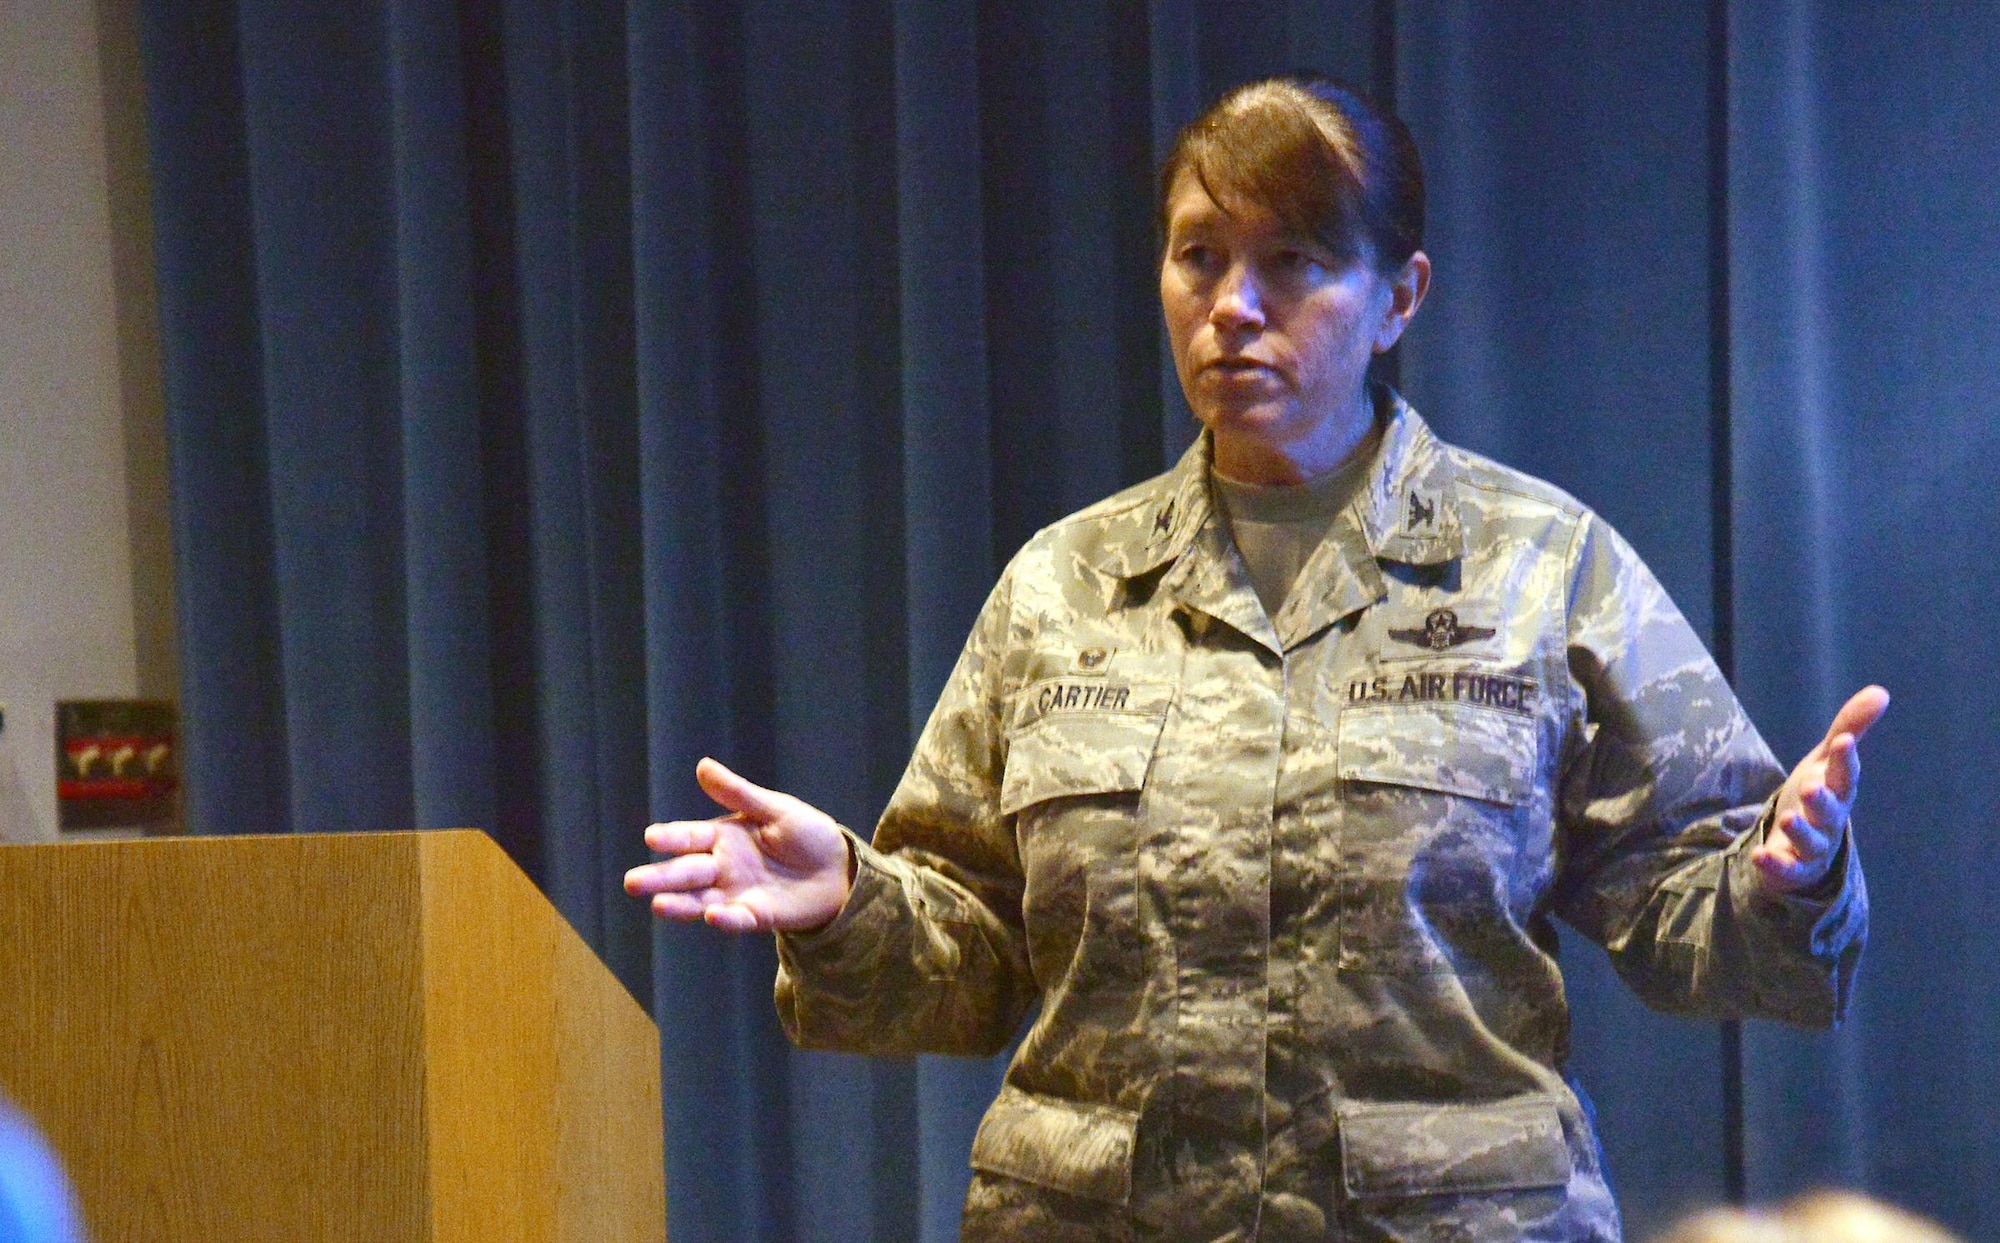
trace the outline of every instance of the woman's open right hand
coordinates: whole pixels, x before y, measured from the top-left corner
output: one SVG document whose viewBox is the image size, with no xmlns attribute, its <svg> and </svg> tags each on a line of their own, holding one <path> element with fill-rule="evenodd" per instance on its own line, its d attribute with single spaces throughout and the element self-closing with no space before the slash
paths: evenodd
<svg viewBox="0 0 2000 1243">
<path fill-rule="evenodd" d="M 695 773 L 705 793 L 732 813 L 715 819 L 657 823 L 644 830 L 648 847 L 670 859 L 630 869 L 623 885 L 632 896 L 650 896 L 652 911 L 659 917 L 688 922 L 699 920 L 726 931 L 812 931 L 831 922 L 844 905 L 851 880 L 848 839 L 831 817 L 793 796 L 752 784 L 712 758 L 703 758 Z"/>
</svg>

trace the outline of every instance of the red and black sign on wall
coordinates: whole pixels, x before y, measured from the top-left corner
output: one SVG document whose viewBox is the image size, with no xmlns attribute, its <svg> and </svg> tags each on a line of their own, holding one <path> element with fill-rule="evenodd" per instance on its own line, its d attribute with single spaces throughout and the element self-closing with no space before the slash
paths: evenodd
<svg viewBox="0 0 2000 1243">
<path fill-rule="evenodd" d="M 123 699 L 59 701 L 56 705 L 59 825 L 62 829 L 143 828 L 150 832 L 173 832 L 177 819 L 178 766 L 175 705 L 169 701 Z"/>
</svg>

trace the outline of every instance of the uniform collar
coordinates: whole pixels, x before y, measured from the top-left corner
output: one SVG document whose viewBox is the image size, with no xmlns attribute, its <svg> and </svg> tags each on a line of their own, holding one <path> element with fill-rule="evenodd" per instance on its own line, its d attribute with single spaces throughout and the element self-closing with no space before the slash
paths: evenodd
<svg viewBox="0 0 2000 1243">
<path fill-rule="evenodd" d="M 1212 452 L 1210 434 L 1204 429 L 1170 472 L 1160 478 L 1162 484 L 1129 512 L 1130 518 L 1117 524 L 1113 537 L 1100 543 L 1093 559 L 1098 569 L 1113 577 L 1125 579 L 1140 577 L 1180 558 L 1209 519 L 1212 507 L 1207 481 Z"/>
<path fill-rule="evenodd" d="M 1374 392 L 1385 426 L 1363 490 L 1356 502 L 1369 551 L 1376 559 L 1415 565 L 1439 564 L 1459 558 L 1463 550 L 1454 465 L 1426 423 L 1400 395 L 1383 386 Z M 1211 519 L 1213 506 L 1207 480 L 1212 461 L 1212 438 L 1205 429 L 1164 479 L 1164 485 L 1132 511 L 1137 537 L 1111 541 L 1100 549 L 1097 567 L 1115 578 L 1136 578 L 1182 558 Z"/>
<path fill-rule="evenodd" d="M 1376 559 L 1414 565 L 1440 564 L 1457 559 L 1464 553 L 1455 464 L 1422 418 L 1397 393 L 1385 387 L 1377 390 L 1378 406 L 1386 408 L 1384 433 L 1361 505 L 1361 518 L 1369 547 Z"/>
</svg>

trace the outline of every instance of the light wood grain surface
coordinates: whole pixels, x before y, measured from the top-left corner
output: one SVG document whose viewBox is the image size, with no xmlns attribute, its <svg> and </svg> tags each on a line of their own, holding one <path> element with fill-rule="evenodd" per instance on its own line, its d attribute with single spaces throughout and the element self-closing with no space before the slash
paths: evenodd
<svg viewBox="0 0 2000 1243">
<path fill-rule="evenodd" d="M 458 832 L 183 839 L 0 847 L 0 1088 L 36 1117 L 66 1161 L 98 1243 L 254 1241 L 663 1240 L 664 1231 L 657 1034 L 648 1018 L 503 853 L 481 834 Z"/>
<path fill-rule="evenodd" d="M 556 1059 L 553 984 L 557 918 L 527 890 L 528 883 L 502 854 L 453 849 L 456 843 L 434 835 L 425 845 L 423 868 L 427 1041 L 433 1075 L 427 1113 L 433 1136 L 429 1154 L 436 1243 L 468 1243 L 505 1237 L 529 1243 L 556 1243 L 554 1195 Z"/>
<path fill-rule="evenodd" d="M 564 1241 L 646 1239 L 664 1243 L 665 1199 L 660 1063 L 657 1027 L 623 988 L 588 988 L 587 981 L 604 967 L 568 925 L 561 927 L 556 946 L 557 1059 L 559 1090 L 556 1096 L 560 1236 Z"/>
</svg>

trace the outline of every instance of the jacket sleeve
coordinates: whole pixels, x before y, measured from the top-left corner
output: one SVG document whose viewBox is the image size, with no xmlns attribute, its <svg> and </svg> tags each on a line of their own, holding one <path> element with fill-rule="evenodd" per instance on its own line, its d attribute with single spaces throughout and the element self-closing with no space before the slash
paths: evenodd
<svg viewBox="0 0 2000 1243">
<path fill-rule="evenodd" d="M 1023 876 L 1011 818 L 998 812 L 1005 753 L 1003 657 L 1010 637 L 1009 572 L 990 595 L 869 845 L 850 835 L 854 874 L 848 899 L 833 923 L 810 934 L 779 935 L 776 1005 L 787 1035 L 801 1047 L 876 1054 L 991 1055 L 1007 1046 L 1036 997 L 1022 924 Z"/>
<path fill-rule="evenodd" d="M 1785 776 L 1699 640 L 1636 553 L 1599 518 L 1585 514 L 1572 561 L 1568 614 L 1568 659 L 1575 706 L 1557 801 L 1564 853 L 1555 893 L 1555 912 L 1606 948 L 1621 976 L 1651 1007 L 1692 1016 L 1769 1018 L 1807 1026 L 1835 1026 L 1843 1016 L 1866 935 L 1867 893 L 1851 836 L 1841 843 L 1826 880 L 1809 893 L 1773 897 L 1759 892 L 1749 851 L 1768 831 L 1776 794 Z"/>
</svg>

